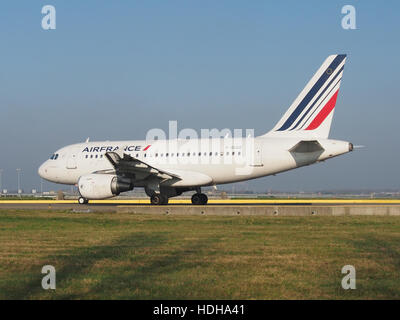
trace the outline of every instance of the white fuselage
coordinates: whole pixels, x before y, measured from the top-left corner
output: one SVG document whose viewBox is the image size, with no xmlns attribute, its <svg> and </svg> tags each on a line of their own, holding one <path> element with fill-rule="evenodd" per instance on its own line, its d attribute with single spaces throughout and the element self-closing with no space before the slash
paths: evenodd
<svg viewBox="0 0 400 320">
<path fill-rule="evenodd" d="M 318 139 L 319 144 L 324 148 L 323 152 L 299 154 L 294 154 L 289 150 L 302 140 L 298 138 L 286 138 L 256 137 L 258 138 L 179 140 L 142 141 L 105 141 L 81 143 L 67 146 L 60 149 L 48 160 L 41 165 L 38 172 L 40 176 L 49 181 L 64 184 L 76 184 L 81 176 L 97 172 L 114 173 L 114 168 L 110 162 L 105 156 L 106 152 L 114 151 L 127 154 L 153 167 L 178 175 L 181 179 L 170 184 L 171 187 L 182 187 L 205 186 L 237 182 L 274 174 L 317 162 L 349 152 L 351 148 L 349 142 L 327 139 Z M 133 184 L 139 187 L 144 187 L 143 182 Z"/>
<path fill-rule="evenodd" d="M 187 191 L 196 191 L 191 200 L 193 204 L 206 204 L 208 200 L 206 195 L 201 193 L 201 187 L 213 185 L 230 183 L 263 177 L 321 161 L 352 151 L 353 145 L 348 142 L 328 139 L 346 58 L 346 54 L 335 54 L 327 57 L 324 62 L 271 131 L 259 137 L 194 139 L 188 140 L 126 141 L 112 141 L 89 142 L 71 145 L 59 150 L 39 168 L 39 175 L 49 181 L 65 184 L 77 184 L 80 195 L 79 203 L 84 204 L 90 199 L 105 199 L 133 189 L 135 187 L 144 187 L 146 193 L 150 198 L 152 204 L 167 204 L 169 197 L 177 196 Z"/>
</svg>

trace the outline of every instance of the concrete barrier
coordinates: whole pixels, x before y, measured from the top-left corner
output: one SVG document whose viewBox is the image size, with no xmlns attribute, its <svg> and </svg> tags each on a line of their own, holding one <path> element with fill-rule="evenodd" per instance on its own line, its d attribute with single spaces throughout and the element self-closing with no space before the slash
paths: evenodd
<svg viewBox="0 0 400 320">
<path fill-rule="evenodd" d="M 183 215 L 217 215 L 236 216 L 240 215 L 249 216 L 332 216 L 357 215 L 375 215 L 382 216 L 386 215 L 395 216 L 400 216 L 400 206 L 363 206 L 359 205 L 355 206 L 273 206 L 157 206 L 127 206 L 117 206 L 117 212 L 121 212 L 137 214 L 160 214 Z"/>
</svg>

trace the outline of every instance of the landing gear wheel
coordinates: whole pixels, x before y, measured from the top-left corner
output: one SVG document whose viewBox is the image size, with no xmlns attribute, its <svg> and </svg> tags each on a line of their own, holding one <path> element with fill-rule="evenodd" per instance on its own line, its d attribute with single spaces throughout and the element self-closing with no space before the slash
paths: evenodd
<svg viewBox="0 0 400 320">
<path fill-rule="evenodd" d="M 79 197 L 78 202 L 80 204 L 86 204 L 90 201 L 89 200 L 83 197 Z"/>
<path fill-rule="evenodd" d="M 161 196 L 159 194 L 156 194 L 152 195 L 150 199 L 151 203 L 151 204 L 156 205 L 160 205 L 162 201 Z"/>
<path fill-rule="evenodd" d="M 191 201 L 193 205 L 201 205 L 202 203 L 202 201 L 200 200 L 202 200 L 199 193 L 195 193 L 191 198 Z"/>
<path fill-rule="evenodd" d="M 151 196 L 150 201 L 151 199 L 151 204 L 156 205 L 164 205 L 168 203 L 168 197 L 165 196 L 160 194 L 155 194 Z"/>
<path fill-rule="evenodd" d="M 207 204 L 208 200 L 208 197 L 204 194 L 200 193 L 196 193 L 192 196 L 191 200 L 193 205 L 203 205 Z"/>
<path fill-rule="evenodd" d="M 202 205 L 206 205 L 208 201 L 208 198 L 206 194 L 200 194 L 201 203 Z"/>
</svg>

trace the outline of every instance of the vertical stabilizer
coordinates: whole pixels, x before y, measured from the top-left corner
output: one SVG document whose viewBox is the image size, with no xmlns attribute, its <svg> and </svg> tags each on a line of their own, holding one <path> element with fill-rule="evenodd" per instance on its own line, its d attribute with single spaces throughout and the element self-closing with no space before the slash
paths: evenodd
<svg viewBox="0 0 400 320">
<path fill-rule="evenodd" d="M 342 54 L 329 56 L 314 75 L 273 129 L 264 136 L 294 136 L 316 138 L 327 138 L 329 134 L 331 124 L 342 78 L 346 55 Z"/>
</svg>

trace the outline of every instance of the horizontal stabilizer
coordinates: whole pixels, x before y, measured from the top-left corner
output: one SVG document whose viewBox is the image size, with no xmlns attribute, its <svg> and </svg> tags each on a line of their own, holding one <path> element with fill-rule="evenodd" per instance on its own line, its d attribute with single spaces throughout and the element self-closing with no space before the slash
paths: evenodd
<svg viewBox="0 0 400 320">
<path fill-rule="evenodd" d="M 307 153 L 318 152 L 322 152 L 325 150 L 324 149 L 318 141 L 314 140 L 312 141 L 301 141 L 289 150 L 292 153 Z"/>
</svg>

